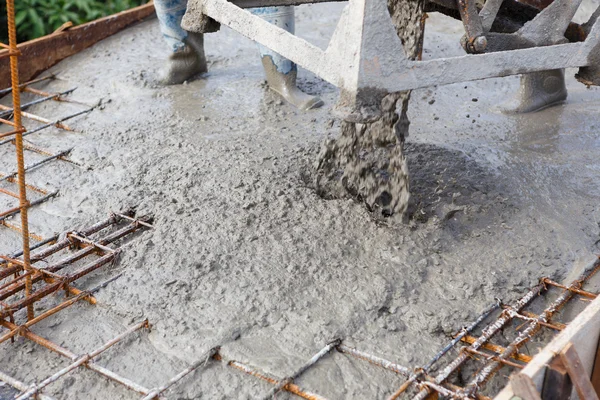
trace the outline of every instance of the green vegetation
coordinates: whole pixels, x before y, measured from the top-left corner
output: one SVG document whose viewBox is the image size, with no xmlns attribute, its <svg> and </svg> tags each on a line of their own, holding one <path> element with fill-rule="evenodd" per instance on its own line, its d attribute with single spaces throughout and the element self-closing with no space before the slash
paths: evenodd
<svg viewBox="0 0 600 400">
<path fill-rule="evenodd" d="M 146 3 L 148 0 L 107 0 L 103 1 L 93 0 L 16 0 L 15 5 L 15 16 L 17 27 L 17 34 L 19 42 L 25 41 L 49 34 L 65 23 L 69 21 L 76 25 L 109 15 Z M 0 41 L 7 43 L 8 38 L 6 23 L 6 7 L 5 0 L 0 0 Z"/>
</svg>

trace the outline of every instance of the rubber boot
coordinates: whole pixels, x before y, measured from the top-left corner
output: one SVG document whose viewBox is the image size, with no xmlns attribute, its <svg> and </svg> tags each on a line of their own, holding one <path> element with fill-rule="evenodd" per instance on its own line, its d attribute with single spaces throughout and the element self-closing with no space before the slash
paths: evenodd
<svg viewBox="0 0 600 400">
<path fill-rule="evenodd" d="M 189 32 L 183 47 L 177 51 L 172 53 L 167 60 L 166 64 L 160 74 L 159 81 L 161 84 L 168 85 L 181 84 L 197 74 L 207 72 L 207 66 L 203 44 L 203 34 Z"/>
<path fill-rule="evenodd" d="M 563 102 L 567 97 L 567 91 L 565 83 L 564 69 L 558 69 L 525 74 L 521 76 L 520 88 L 516 98 L 499 106 L 500 111 L 506 113 L 526 113 L 538 111 L 553 105 Z"/>
<path fill-rule="evenodd" d="M 171 53 L 163 69 L 160 73 L 159 82 L 163 84 L 180 84 L 197 74 L 208 71 L 204 51 L 203 34 L 188 32 L 181 28 L 181 21 L 186 11 L 187 5 L 187 0 L 155 0 L 154 4 L 158 19 L 160 28 L 165 41 L 170 47 Z"/>
<path fill-rule="evenodd" d="M 309 95 L 303 92 L 296 86 L 297 76 L 297 68 L 296 64 L 267 48 L 259 44 L 260 53 L 268 84 L 271 89 L 282 96 L 285 100 L 301 110 L 307 110 L 320 107 L 325 103 L 318 97 Z M 252 13 L 261 17 L 271 23 L 293 34 L 295 29 L 294 16 L 294 8 L 290 6 L 285 7 L 272 7 L 256 8 L 251 10 Z"/>
</svg>

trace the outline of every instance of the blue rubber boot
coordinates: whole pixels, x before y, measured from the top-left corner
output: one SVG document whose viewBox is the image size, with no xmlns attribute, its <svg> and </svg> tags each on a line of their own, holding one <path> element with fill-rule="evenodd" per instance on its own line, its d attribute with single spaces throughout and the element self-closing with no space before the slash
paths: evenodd
<svg viewBox="0 0 600 400">
<path fill-rule="evenodd" d="M 280 94 L 287 101 L 302 111 L 320 107 L 325 103 L 318 97 L 309 95 L 303 92 L 296 86 L 297 74 L 297 68 L 296 64 L 273 51 L 261 45 L 258 45 L 269 88 Z M 294 9 L 291 5 L 284 7 L 266 7 L 249 9 L 253 14 L 261 17 L 270 23 L 275 25 L 293 34 L 295 28 Z"/>
<path fill-rule="evenodd" d="M 166 85 L 180 84 L 197 74 L 208 71 L 204 51 L 203 34 L 188 32 L 181 28 L 181 21 L 186 10 L 187 6 L 187 0 L 155 0 L 154 3 L 159 22 L 160 28 L 164 38 L 171 50 L 171 52 L 165 66 L 160 74 L 159 82 Z"/>
</svg>

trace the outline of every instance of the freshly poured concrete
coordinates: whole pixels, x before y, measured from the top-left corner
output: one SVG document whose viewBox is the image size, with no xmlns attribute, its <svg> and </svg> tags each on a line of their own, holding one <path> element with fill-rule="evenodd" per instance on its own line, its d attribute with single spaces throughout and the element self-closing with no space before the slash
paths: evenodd
<svg viewBox="0 0 600 400">
<path fill-rule="evenodd" d="M 31 212 L 31 230 L 44 236 L 93 223 L 112 211 L 137 205 L 138 213 L 155 215 L 155 229 L 132 240 L 117 266 L 100 270 L 94 283 L 121 272 L 124 276 L 97 294 L 100 306 L 77 305 L 40 324 L 34 330 L 78 352 L 90 351 L 125 329 L 125 325 L 147 316 L 153 324 L 152 332 L 107 352 L 98 362 L 149 387 L 161 385 L 212 346 L 221 343 L 223 353 L 282 377 L 294 371 L 333 337 L 343 337 L 348 343 L 411 367 L 424 364 L 457 331 L 498 297 L 510 302 L 545 275 L 560 281 L 574 261 L 598 252 L 599 226 L 600 91 L 578 85 L 567 70 L 569 98 L 565 104 L 532 115 L 506 116 L 490 110 L 517 91 L 518 76 L 414 91 L 411 102 L 411 128 L 406 148 L 412 188 L 409 224 L 372 217 L 364 206 L 349 199 L 323 200 L 312 189 L 315 158 L 324 139 L 338 134 L 339 124 L 328 114 L 337 97 L 336 89 L 302 70 L 300 87 L 326 101 L 324 108 L 302 113 L 285 104 L 265 87 L 257 50 L 252 43 L 227 30 L 205 37 L 210 73 L 181 86 L 159 87 L 152 83 L 166 53 L 155 20 L 133 27 L 54 67 L 61 80 L 40 87 L 53 91 L 78 86 L 73 98 L 91 103 L 103 99 L 102 108 L 71 123 L 80 133 L 52 131 L 30 138 L 37 144 L 57 150 L 74 147 L 71 157 L 85 165 L 84 169 L 58 161 L 31 174 L 31 182 L 61 190 L 61 196 Z M 384 398 L 400 386 L 402 378 L 335 353 L 301 378 L 297 384 L 331 399 Z M 185 380 L 170 393 L 170 398 L 252 398 L 268 393 L 268 385 L 216 363 Z M 3 344 L 0 359 L 3 370 L 28 383 L 47 376 L 67 362 L 34 344 Z M 85 371 L 52 385 L 48 392 L 58 398 L 130 399 L 137 396 Z M 343 5 L 335 4 L 298 8 L 297 33 L 325 47 Z M 459 53 L 460 24 L 434 14 L 427 22 L 425 58 Z M 32 109 L 43 116 L 63 115 L 79 107 L 50 103 Z M 19 246 L 15 233 L 1 229 L 0 251 L 7 252 Z M 2 169 L 9 169 L 12 153 L 2 147 Z M 536 354 L 535 345 L 521 351 Z"/>
</svg>

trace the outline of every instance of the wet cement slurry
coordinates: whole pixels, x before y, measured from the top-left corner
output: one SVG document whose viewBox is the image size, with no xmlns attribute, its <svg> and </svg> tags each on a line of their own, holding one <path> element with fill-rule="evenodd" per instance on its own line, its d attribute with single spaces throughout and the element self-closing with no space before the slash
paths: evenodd
<svg viewBox="0 0 600 400">
<path fill-rule="evenodd" d="M 98 362 L 150 388 L 163 383 L 215 344 L 222 344 L 225 354 L 280 376 L 290 374 L 334 336 L 345 338 L 348 343 L 408 366 L 421 365 L 448 341 L 448 336 L 473 319 L 497 297 L 510 302 L 545 275 L 561 281 L 572 263 L 598 251 L 600 120 L 600 92 L 577 84 L 568 70 L 569 100 L 564 104 L 529 116 L 504 116 L 491 110 L 517 90 L 517 76 L 413 91 L 409 113 L 411 124 L 405 152 L 410 172 L 411 199 L 408 224 L 373 217 L 362 204 L 349 199 L 321 199 L 312 187 L 315 158 L 324 139 L 338 135 L 340 123 L 329 116 L 338 91 L 306 71 L 300 71 L 300 87 L 325 99 L 326 107 L 306 113 L 298 112 L 267 91 L 255 45 L 226 29 L 205 39 L 210 72 L 178 87 L 157 87 L 152 82 L 166 53 L 154 19 L 118 34 L 54 67 L 61 79 L 40 87 L 56 91 L 76 86 L 75 99 L 104 102 L 98 110 L 71 123 L 80 133 L 49 131 L 30 140 L 55 150 L 74 147 L 72 157 L 84 164 L 84 168 L 57 162 L 31 173 L 30 178 L 41 186 L 61 189 L 61 196 L 31 211 L 32 230 L 43 235 L 84 226 L 105 216 L 108 211 L 137 206 L 139 214 L 153 213 L 156 228 L 137 237 L 115 267 L 102 270 L 93 280 L 101 281 L 119 272 L 124 275 L 98 294 L 99 306 L 79 304 L 40 324 L 33 330 L 81 353 L 96 348 L 132 322 L 148 316 L 154 328 L 104 354 Z M 337 354 L 325 358 L 297 383 L 330 399 L 381 398 L 397 389 L 403 379 Z M 268 385 L 216 364 L 186 380 L 169 394 L 171 398 L 252 398 L 268 392 Z M 31 343 L 2 344 L 0 366 L 24 382 L 42 379 L 67 362 Z M 136 399 L 134 395 L 83 370 L 50 386 L 49 393 L 58 398 Z M 343 5 L 299 6 L 297 32 L 320 46 L 325 46 Z M 424 58 L 460 53 L 460 25 L 433 13 L 428 21 Z M 3 228 L 0 252 L 18 247 L 14 234 Z M 70 112 L 50 102 L 32 110 L 40 115 Z M 522 350 L 535 355 L 535 345 Z"/>
</svg>

